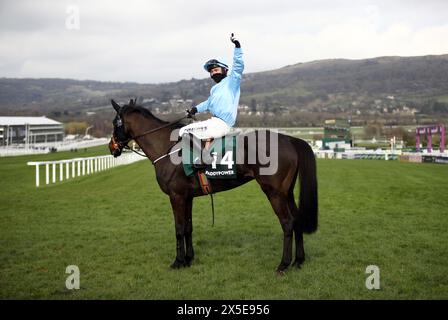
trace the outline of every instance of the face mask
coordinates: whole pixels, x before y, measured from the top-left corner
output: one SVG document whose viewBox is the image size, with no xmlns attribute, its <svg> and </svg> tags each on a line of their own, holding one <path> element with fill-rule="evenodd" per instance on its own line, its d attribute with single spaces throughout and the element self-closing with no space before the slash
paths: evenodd
<svg viewBox="0 0 448 320">
<path fill-rule="evenodd" d="M 217 73 L 211 76 L 211 78 L 217 83 L 218 83 L 227 76 L 221 73 Z"/>
</svg>

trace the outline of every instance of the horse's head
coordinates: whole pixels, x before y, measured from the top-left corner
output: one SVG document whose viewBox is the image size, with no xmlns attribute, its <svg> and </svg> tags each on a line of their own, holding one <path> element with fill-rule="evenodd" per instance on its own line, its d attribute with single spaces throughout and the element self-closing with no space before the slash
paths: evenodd
<svg viewBox="0 0 448 320">
<path fill-rule="evenodd" d="M 111 153 L 115 158 L 121 155 L 123 149 L 128 143 L 132 138 L 130 134 L 127 131 L 124 124 L 123 115 L 123 111 L 124 107 L 122 107 L 117 103 L 113 100 L 111 100 L 112 105 L 116 112 L 117 112 L 115 117 L 113 121 L 113 134 L 109 143 L 109 149 Z M 129 105 L 130 106 L 134 106 L 135 104 L 134 100 L 131 99 Z"/>
</svg>

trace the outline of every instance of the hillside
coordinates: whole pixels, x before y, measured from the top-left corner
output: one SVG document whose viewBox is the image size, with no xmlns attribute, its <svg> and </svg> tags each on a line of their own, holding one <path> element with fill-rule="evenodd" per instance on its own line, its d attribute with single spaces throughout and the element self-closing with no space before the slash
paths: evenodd
<svg viewBox="0 0 448 320">
<path fill-rule="evenodd" d="M 349 117 L 355 121 L 369 121 L 381 114 L 384 119 L 392 118 L 397 122 L 415 122 L 415 116 L 430 115 L 430 118 L 445 117 L 448 113 L 448 54 L 437 56 L 405 57 L 383 57 L 360 60 L 349 60 L 341 59 L 314 61 L 287 66 L 276 70 L 245 74 L 242 83 L 241 104 L 248 106 L 241 111 L 240 122 L 252 125 L 259 123 L 272 123 L 270 117 L 276 115 L 275 119 L 287 125 L 303 125 L 314 124 L 327 117 Z M 147 84 L 89 81 L 81 81 L 66 79 L 20 79 L 0 78 L 0 114 L 43 114 L 62 119 L 78 119 L 83 117 L 88 110 L 91 114 L 103 108 L 107 109 L 110 98 L 125 101 L 132 97 L 141 96 L 145 106 L 155 108 L 160 112 L 173 113 L 206 99 L 213 83 L 208 79 L 194 79 L 162 84 Z"/>
</svg>

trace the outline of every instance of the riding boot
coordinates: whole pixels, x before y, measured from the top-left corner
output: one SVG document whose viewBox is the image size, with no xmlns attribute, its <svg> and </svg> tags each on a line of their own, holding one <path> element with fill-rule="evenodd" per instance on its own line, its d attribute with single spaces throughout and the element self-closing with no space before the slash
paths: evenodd
<svg viewBox="0 0 448 320">
<path fill-rule="evenodd" d="M 212 163 L 213 159 L 213 158 L 210 154 L 209 150 L 205 150 L 205 148 L 203 152 L 202 144 L 202 140 L 195 137 L 193 137 L 193 152 L 194 158 L 193 163 L 193 167 L 197 169 L 203 169 L 205 168 Z"/>
</svg>

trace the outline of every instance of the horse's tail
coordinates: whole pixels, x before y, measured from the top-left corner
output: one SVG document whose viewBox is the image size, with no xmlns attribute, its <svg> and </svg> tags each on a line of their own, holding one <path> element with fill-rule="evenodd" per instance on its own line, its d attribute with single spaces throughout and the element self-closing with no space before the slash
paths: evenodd
<svg viewBox="0 0 448 320">
<path fill-rule="evenodd" d="M 302 231 L 305 233 L 312 233 L 316 231 L 318 226 L 318 193 L 317 184 L 316 161 L 313 150 L 311 148 L 308 143 L 300 139 L 294 139 L 295 144 L 298 157 L 298 167 L 300 183 L 299 208 L 299 215 L 302 219 L 301 224 Z"/>
</svg>

